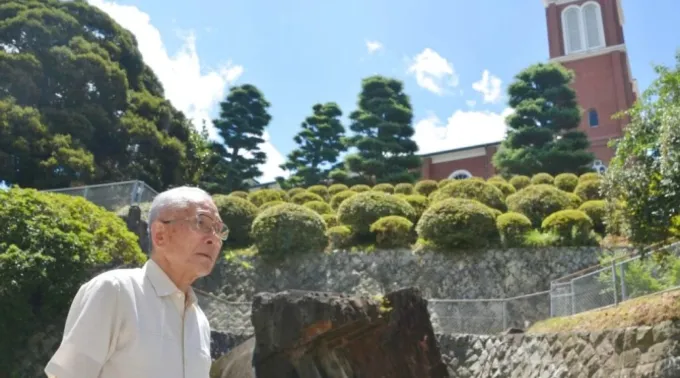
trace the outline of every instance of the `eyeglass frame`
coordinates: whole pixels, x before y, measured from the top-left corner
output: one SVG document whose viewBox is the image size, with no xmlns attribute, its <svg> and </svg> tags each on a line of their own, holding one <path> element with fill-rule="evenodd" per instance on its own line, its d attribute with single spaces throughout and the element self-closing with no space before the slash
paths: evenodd
<svg viewBox="0 0 680 378">
<path fill-rule="evenodd" d="M 221 241 L 227 241 L 230 231 L 229 227 L 221 221 L 217 221 L 207 214 L 205 213 L 199 213 L 192 217 L 180 218 L 164 220 L 158 220 L 164 224 L 169 224 L 179 222 L 189 222 L 193 221 L 193 223 L 190 223 L 192 228 L 197 231 L 205 233 L 209 232 L 207 230 L 203 229 L 199 226 L 199 222 L 200 218 L 204 217 L 210 219 L 213 224 L 210 228 L 212 229 L 212 233 L 217 236 Z M 221 224 L 221 231 L 218 231 L 215 226 Z"/>
</svg>

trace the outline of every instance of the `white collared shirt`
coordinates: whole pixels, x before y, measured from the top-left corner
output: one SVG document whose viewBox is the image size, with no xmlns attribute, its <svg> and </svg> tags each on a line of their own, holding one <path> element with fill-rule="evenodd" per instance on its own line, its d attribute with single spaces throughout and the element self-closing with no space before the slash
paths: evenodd
<svg viewBox="0 0 680 378">
<path fill-rule="evenodd" d="M 81 286 L 74 298 L 67 317 L 62 341 L 58 349 L 45 368 L 48 377 L 65 378 L 208 378 L 211 364 L 210 349 L 210 328 L 207 318 L 198 306 L 194 292 L 190 289 L 188 300 L 156 263 L 150 260 L 141 268 L 112 270 L 101 274 Z"/>
</svg>

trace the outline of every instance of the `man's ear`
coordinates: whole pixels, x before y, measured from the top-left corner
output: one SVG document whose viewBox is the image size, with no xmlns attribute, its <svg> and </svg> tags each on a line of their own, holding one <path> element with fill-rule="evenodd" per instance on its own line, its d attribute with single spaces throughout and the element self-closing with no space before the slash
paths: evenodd
<svg viewBox="0 0 680 378">
<path fill-rule="evenodd" d="M 165 224 L 158 222 L 154 222 L 151 226 L 151 233 L 150 238 L 151 236 L 152 245 L 157 246 L 163 246 L 167 240 L 166 229 Z"/>
</svg>

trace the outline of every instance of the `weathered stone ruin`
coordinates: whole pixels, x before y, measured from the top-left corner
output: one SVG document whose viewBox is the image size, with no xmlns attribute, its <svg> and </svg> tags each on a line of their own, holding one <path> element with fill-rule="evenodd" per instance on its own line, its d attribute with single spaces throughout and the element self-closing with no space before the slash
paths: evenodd
<svg viewBox="0 0 680 378">
<path fill-rule="evenodd" d="M 376 298 L 317 292 L 289 291 L 278 293 L 260 293 L 254 298 L 251 317 L 255 335 L 215 361 L 210 378 L 313 378 L 358 377 L 411 378 L 440 378 L 449 377 L 446 366 L 443 362 L 430 320 L 426 301 L 417 289 L 409 288 L 389 293 L 383 298 Z"/>
</svg>

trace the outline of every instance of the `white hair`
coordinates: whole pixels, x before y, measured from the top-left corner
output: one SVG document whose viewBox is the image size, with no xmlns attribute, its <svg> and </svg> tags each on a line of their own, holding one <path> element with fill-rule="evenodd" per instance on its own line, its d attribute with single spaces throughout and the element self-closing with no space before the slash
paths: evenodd
<svg viewBox="0 0 680 378">
<path fill-rule="evenodd" d="M 205 191 L 196 187 L 182 186 L 167 190 L 157 195 L 154 199 L 149 210 L 148 219 L 149 228 L 154 221 L 156 221 L 161 212 L 168 209 L 178 210 L 181 209 L 185 209 L 192 205 L 198 204 L 207 200 L 212 202 L 212 197 Z"/>
</svg>

